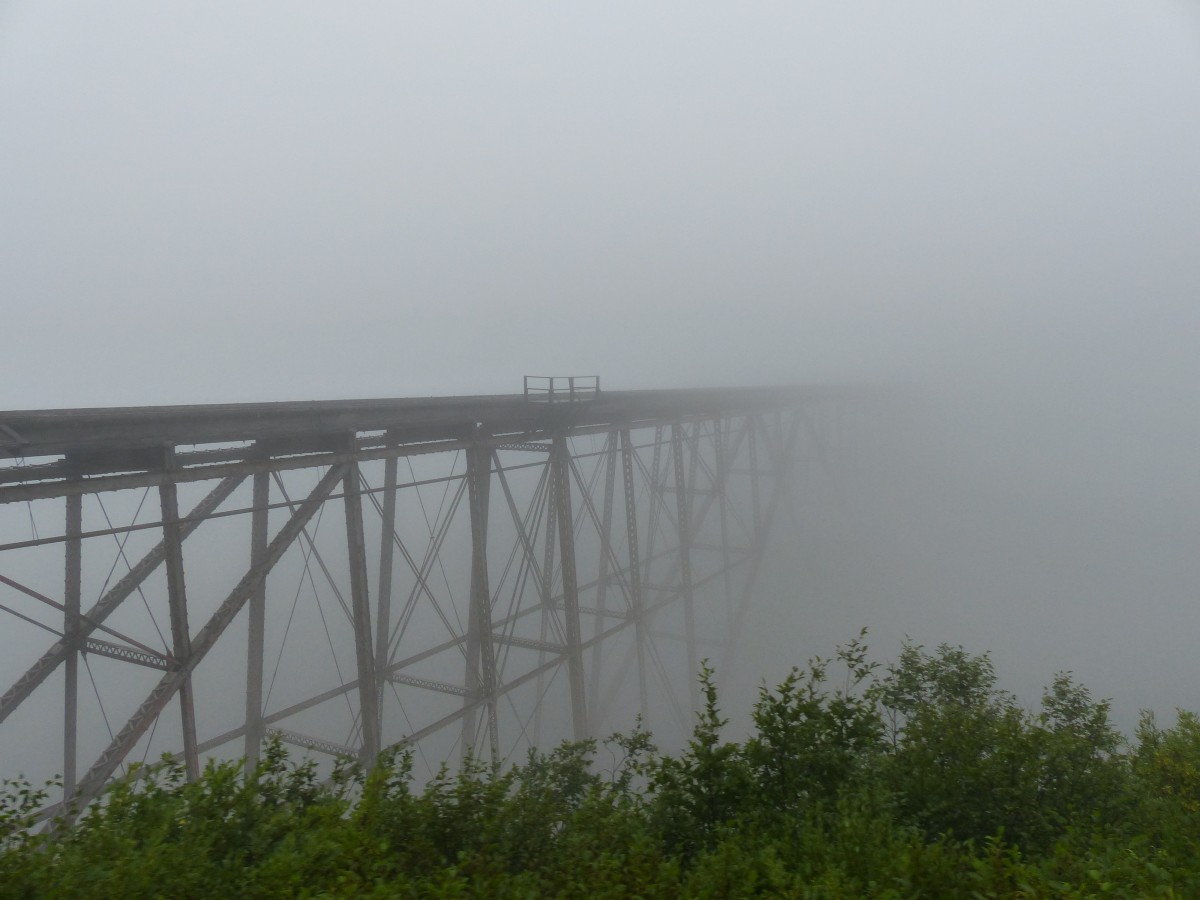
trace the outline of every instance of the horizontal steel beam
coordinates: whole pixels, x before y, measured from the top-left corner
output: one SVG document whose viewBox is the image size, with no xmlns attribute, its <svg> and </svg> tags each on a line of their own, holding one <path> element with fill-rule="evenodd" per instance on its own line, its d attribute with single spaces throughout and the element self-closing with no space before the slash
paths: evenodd
<svg viewBox="0 0 1200 900">
<path fill-rule="evenodd" d="M 337 757 L 344 757 L 355 758 L 359 754 L 356 749 L 340 744 L 283 729 L 271 728 L 266 731 L 267 737 L 275 737 L 286 743 L 303 748 L 313 750 Z"/>
<path fill-rule="evenodd" d="M 106 463 L 102 454 L 160 450 L 164 446 L 217 444 L 247 441 L 310 449 L 326 449 L 343 434 L 381 431 L 389 444 L 470 438 L 480 422 L 489 433 L 551 430 L 569 426 L 656 419 L 674 416 L 731 414 L 754 409 L 779 409 L 810 401 L 844 396 L 853 389 L 840 386 L 794 387 L 694 389 L 604 392 L 588 403 L 556 405 L 527 402 L 522 395 L 504 395 L 303 402 L 10 411 L 0 411 L 0 427 L 17 438 L 0 443 L 0 458 L 38 458 L 63 454 L 75 456 L 86 470 Z"/>
<path fill-rule="evenodd" d="M 90 653 L 165 671 L 169 668 L 169 661 L 164 657 L 147 653 L 136 648 L 95 639 L 87 639 L 84 643 L 83 648 L 84 652 Z"/>
<path fill-rule="evenodd" d="M 468 696 L 471 692 L 464 687 L 440 681 L 422 678 L 398 672 L 392 672 L 385 677 L 392 683 L 418 687 L 459 696 Z"/>
<path fill-rule="evenodd" d="M 518 647 L 525 649 L 551 653 L 561 653 L 565 650 L 563 645 L 536 639 L 496 633 L 492 635 L 494 643 Z"/>
</svg>

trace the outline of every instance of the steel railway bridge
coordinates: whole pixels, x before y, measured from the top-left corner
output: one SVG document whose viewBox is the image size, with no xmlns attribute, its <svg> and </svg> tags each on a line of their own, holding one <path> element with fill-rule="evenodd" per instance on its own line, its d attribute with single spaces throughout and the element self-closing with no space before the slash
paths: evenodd
<svg viewBox="0 0 1200 900">
<path fill-rule="evenodd" d="M 372 760 L 383 748 L 407 744 L 429 769 L 468 751 L 499 762 L 538 744 L 629 727 L 637 711 L 652 729 L 689 729 L 701 658 L 723 667 L 743 625 L 771 530 L 798 461 L 825 453 L 853 391 L 830 387 L 601 392 L 598 379 L 527 379 L 524 394 L 379 400 L 0 412 L 0 688 L 0 775 L 62 776 L 62 788 L 44 818 L 88 802 L 133 763 L 172 753 L 195 778 L 206 756 L 242 757 L 253 767 L 267 735 L 318 753 Z"/>
</svg>

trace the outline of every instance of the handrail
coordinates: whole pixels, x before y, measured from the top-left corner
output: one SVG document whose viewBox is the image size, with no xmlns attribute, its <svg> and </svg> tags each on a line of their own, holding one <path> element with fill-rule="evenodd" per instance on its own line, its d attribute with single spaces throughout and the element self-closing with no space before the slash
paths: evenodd
<svg viewBox="0 0 1200 900">
<path fill-rule="evenodd" d="M 599 375 L 581 376 L 539 376 L 525 375 L 524 380 L 524 399 L 528 402 L 543 402 L 548 403 L 575 402 L 596 399 L 601 392 Z"/>
</svg>

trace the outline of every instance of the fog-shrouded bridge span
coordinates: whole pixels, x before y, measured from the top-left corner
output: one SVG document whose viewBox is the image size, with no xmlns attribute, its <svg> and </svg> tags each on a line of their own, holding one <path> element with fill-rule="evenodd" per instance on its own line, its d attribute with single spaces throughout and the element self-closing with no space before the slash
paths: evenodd
<svg viewBox="0 0 1200 900">
<path fill-rule="evenodd" d="M 0 776 L 62 774 L 62 791 L 44 815 L 85 804 L 133 763 L 172 753 L 194 778 L 206 756 L 257 758 L 268 735 L 318 753 L 372 759 L 387 747 L 412 746 L 416 763 L 430 768 L 467 751 L 501 762 L 531 746 L 628 727 L 635 712 L 654 730 L 689 729 L 701 658 L 721 669 L 742 628 L 774 522 L 799 460 L 828 458 L 856 389 L 829 386 L 625 391 L 601 391 L 598 379 L 527 379 L 523 393 L 511 395 L 0 412 L 0 657 Z"/>
</svg>

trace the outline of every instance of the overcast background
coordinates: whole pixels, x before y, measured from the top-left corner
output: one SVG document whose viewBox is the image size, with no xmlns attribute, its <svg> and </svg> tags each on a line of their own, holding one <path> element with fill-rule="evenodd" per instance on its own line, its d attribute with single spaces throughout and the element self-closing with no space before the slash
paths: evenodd
<svg viewBox="0 0 1200 900">
<path fill-rule="evenodd" d="M 1056 668 L 1072 668 L 1116 705 L 1127 727 L 1139 706 L 1200 706 L 1200 485 L 1197 340 L 1200 335 L 1200 9 L 1194 2 L 566 3 L 0 3 L 0 409 L 512 392 L 524 373 L 600 374 L 607 388 L 853 381 L 904 384 L 921 397 L 905 426 L 879 443 L 896 449 L 893 471 L 851 496 L 840 519 L 785 528 L 754 633 L 763 675 L 871 624 L 882 653 L 894 656 L 901 634 L 994 650 L 1007 683 L 1032 700 Z"/>
</svg>

